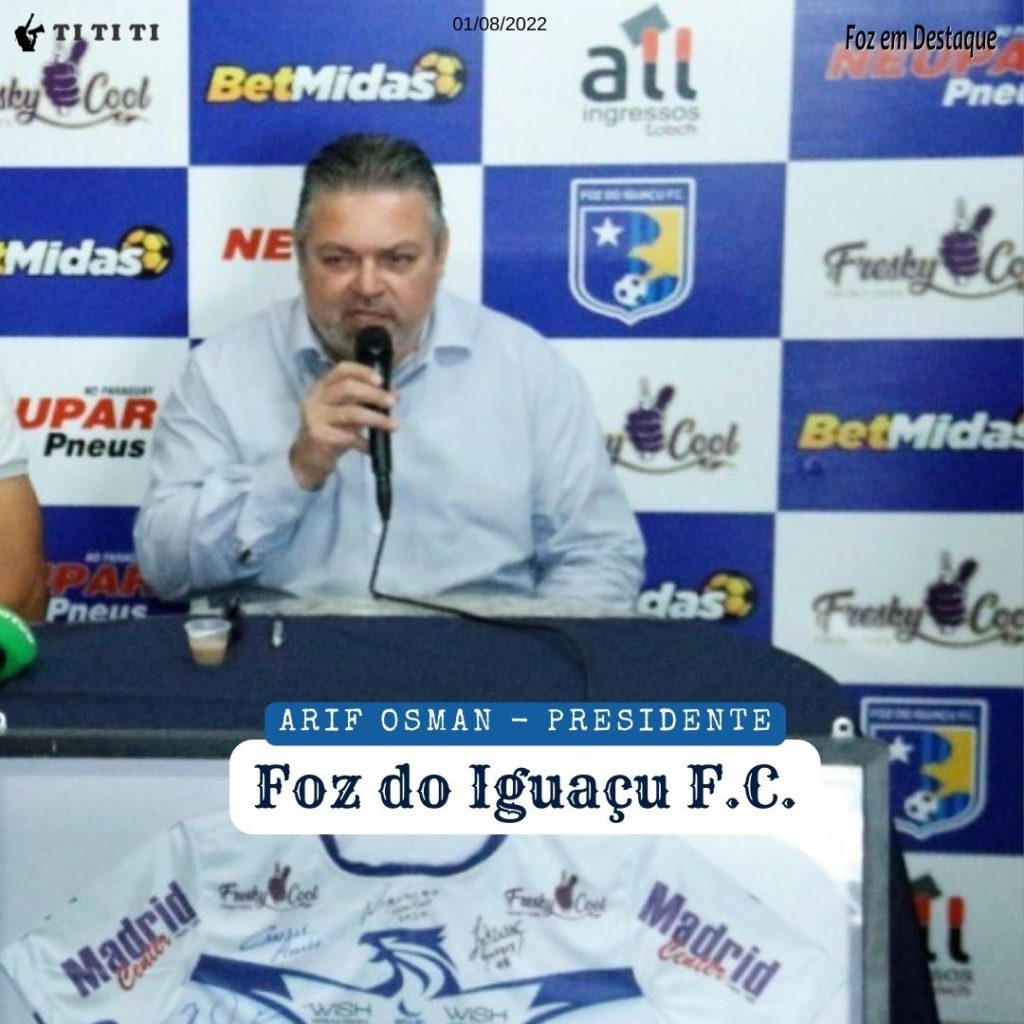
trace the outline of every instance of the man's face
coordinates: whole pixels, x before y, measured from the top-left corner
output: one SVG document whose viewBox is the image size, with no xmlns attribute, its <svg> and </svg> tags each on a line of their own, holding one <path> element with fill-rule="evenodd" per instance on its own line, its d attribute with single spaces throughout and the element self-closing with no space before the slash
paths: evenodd
<svg viewBox="0 0 1024 1024">
<path fill-rule="evenodd" d="M 300 274 L 310 318 L 329 352 L 337 358 L 353 359 L 355 333 L 367 325 L 380 325 L 392 334 L 396 360 L 415 349 L 442 275 L 447 249 L 447 233 L 435 240 L 426 196 L 416 188 L 381 190 L 350 190 L 322 192 L 314 197 L 307 211 L 308 230 L 300 250 Z"/>
</svg>

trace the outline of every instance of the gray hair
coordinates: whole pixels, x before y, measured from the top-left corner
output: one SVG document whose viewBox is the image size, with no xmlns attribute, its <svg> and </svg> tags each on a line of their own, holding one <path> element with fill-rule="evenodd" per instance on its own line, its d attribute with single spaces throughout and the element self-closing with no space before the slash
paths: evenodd
<svg viewBox="0 0 1024 1024">
<path fill-rule="evenodd" d="M 416 188 L 427 199 L 432 231 L 435 244 L 439 243 L 445 227 L 440 186 L 432 163 L 420 147 L 412 141 L 382 134 L 354 133 L 339 138 L 321 149 L 306 166 L 294 228 L 294 240 L 301 246 L 308 231 L 308 209 L 315 195 L 331 191 L 360 191 Z"/>
</svg>

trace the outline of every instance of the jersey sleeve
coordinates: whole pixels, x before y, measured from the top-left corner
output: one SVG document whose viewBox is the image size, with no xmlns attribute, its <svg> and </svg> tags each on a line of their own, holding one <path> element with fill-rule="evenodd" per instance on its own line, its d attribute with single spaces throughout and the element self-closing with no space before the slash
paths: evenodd
<svg viewBox="0 0 1024 1024">
<path fill-rule="evenodd" d="M 185 825 L 178 825 L 148 843 L 25 936 L 0 951 L 0 965 L 40 1020 L 48 1024 L 161 1024 L 171 1018 L 183 984 L 195 960 L 199 918 L 195 861 Z"/>
<path fill-rule="evenodd" d="M 845 980 L 839 963 L 813 938 L 803 934 L 744 888 L 742 881 L 723 872 L 680 839 L 657 837 L 640 854 L 633 873 L 629 932 L 634 974 L 641 989 L 665 1021 L 692 1020 L 707 1024 L 810 1024 Z"/>
</svg>

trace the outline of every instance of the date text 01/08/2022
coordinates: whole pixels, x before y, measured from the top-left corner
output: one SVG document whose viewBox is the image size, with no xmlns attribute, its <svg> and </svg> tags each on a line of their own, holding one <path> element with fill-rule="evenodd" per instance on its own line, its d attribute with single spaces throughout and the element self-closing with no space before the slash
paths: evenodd
<svg viewBox="0 0 1024 1024">
<path fill-rule="evenodd" d="M 543 16 L 484 15 L 474 16 L 456 16 L 452 18 L 452 28 L 456 31 L 527 32 L 546 31 L 547 25 L 547 18 Z"/>
</svg>

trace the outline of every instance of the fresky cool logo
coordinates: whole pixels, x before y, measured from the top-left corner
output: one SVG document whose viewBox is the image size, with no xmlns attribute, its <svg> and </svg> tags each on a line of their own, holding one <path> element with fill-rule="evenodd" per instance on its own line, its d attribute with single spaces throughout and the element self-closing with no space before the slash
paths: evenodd
<svg viewBox="0 0 1024 1024">
<path fill-rule="evenodd" d="M 583 886 L 578 887 L 579 879 L 577 875 L 563 871 L 560 879 L 550 894 L 521 887 L 509 888 L 504 894 L 507 912 L 514 916 L 555 917 L 570 920 L 601 917 L 607 909 L 607 897 L 597 897 L 587 892 Z"/>
<path fill-rule="evenodd" d="M 993 225 L 996 211 L 989 204 L 970 209 L 964 200 L 957 201 L 954 222 L 942 233 L 935 251 L 919 254 L 910 243 L 900 252 L 879 252 L 867 240 L 843 241 L 829 248 L 822 256 L 826 279 L 839 294 L 866 294 L 892 292 L 894 286 L 916 297 L 933 293 L 956 299 L 985 299 L 1013 291 L 1024 293 L 1024 256 L 1015 240 L 1004 236 Z"/>
<path fill-rule="evenodd" d="M 115 277 L 149 279 L 162 275 L 173 263 L 174 249 L 168 236 L 162 229 L 148 225 L 128 229 L 116 247 L 101 245 L 96 238 L 86 238 L 70 243 L 66 239 L 52 238 L 27 240 L 17 239 L 0 239 L 0 276 L 24 275 L 30 277 Z"/>
<path fill-rule="evenodd" d="M 274 70 L 254 70 L 235 64 L 216 65 L 211 71 L 205 94 L 206 103 L 227 104 L 243 101 L 252 104 L 313 102 L 317 103 L 416 102 L 451 102 L 463 93 L 467 79 L 465 63 L 459 55 L 450 50 L 433 48 L 420 55 L 407 70 L 398 70 L 381 61 L 376 61 L 367 69 L 357 69 L 353 64 L 313 66 L 307 65 L 280 65 Z"/>
<path fill-rule="evenodd" d="M 33 84 L 28 84 L 15 74 L 0 84 L 0 116 L 6 111 L 13 112 L 15 124 L 25 126 L 37 123 L 60 129 L 83 129 L 109 122 L 123 126 L 142 119 L 152 102 L 149 77 L 145 75 L 129 83 L 113 79 L 109 71 L 96 63 L 91 55 L 87 57 L 90 47 L 84 39 L 77 37 L 68 46 L 58 40 L 51 60 L 42 66 L 40 78 Z"/>
<path fill-rule="evenodd" d="M 655 4 L 622 23 L 621 27 L 629 44 L 629 50 L 610 45 L 599 45 L 586 50 L 592 64 L 581 83 L 581 91 L 588 102 L 583 108 L 582 121 L 605 126 L 636 129 L 639 121 L 646 136 L 686 136 L 696 134 L 699 109 L 696 104 L 697 92 L 691 83 L 692 31 L 687 27 L 678 27 L 672 35 L 670 24 L 659 5 Z M 636 100 L 641 92 L 643 99 L 639 105 L 627 105 L 627 101 Z M 662 57 L 675 59 L 667 69 Z"/>
<path fill-rule="evenodd" d="M 671 384 L 663 384 L 653 397 L 648 379 L 641 378 L 638 403 L 626 416 L 622 432 L 608 435 L 607 444 L 613 463 L 629 470 L 642 473 L 661 474 L 696 468 L 711 471 L 735 466 L 734 458 L 739 450 L 739 423 L 733 421 L 715 431 L 703 430 L 698 422 L 675 402 L 676 388 Z"/>
<path fill-rule="evenodd" d="M 979 562 L 971 557 L 956 565 L 947 551 L 940 558 L 938 578 L 925 588 L 924 600 L 907 602 L 895 594 L 886 601 L 861 600 L 854 589 L 840 589 L 821 594 L 812 601 L 812 610 L 820 639 L 836 639 L 836 632 L 842 632 L 851 639 L 859 635 L 872 638 L 887 634 L 900 643 L 923 642 L 951 649 L 970 649 L 989 642 L 1015 646 L 1024 644 L 1024 607 L 1007 606 L 998 593 L 982 585 L 978 579 Z"/>
<path fill-rule="evenodd" d="M 259 910 L 268 909 L 280 911 L 305 910 L 315 905 L 319 897 L 318 885 L 302 885 L 290 879 L 291 866 L 276 863 L 272 873 L 264 886 L 252 885 L 244 887 L 233 881 L 218 884 L 218 893 L 222 908 L 232 910 Z"/>
<path fill-rule="evenodd" d="M 571 183 L 571 206 L 569 252 L 569 285 L 575 300 L 586 309 L 631 326 L 644 319 L 664 314 L 684 303 L 693 286 L 696 184 L 692 178 L 616 178 L 608 179 L 574 179 Z"/>
<path fill-rule="evenodd" d="M 988 704 L 983 700 L 869 697 L 862 703 L 862 726 L 866 734 L 888 743 L 892 810 L 897 829 L 922 841 L 941 833 L 958 830 L 975 820 L 986 807 L 987 775 Z"/>
</svg>

